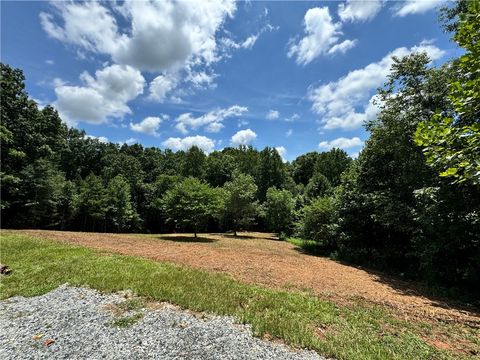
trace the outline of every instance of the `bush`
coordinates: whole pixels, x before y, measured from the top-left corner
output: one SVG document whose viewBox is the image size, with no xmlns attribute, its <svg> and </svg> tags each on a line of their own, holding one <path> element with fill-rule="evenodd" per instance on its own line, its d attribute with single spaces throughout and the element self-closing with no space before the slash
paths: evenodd
<svg viewBox="0 0 480 360">
<path fill-rule="evenodd" d="M 299 237 L 317 242 L 318 246 L 325 252 L 329 252 L 335 250 L 335 239 L 338 226 L 336 222 L 336 212 L 334 200 L 332 197 L 325 197 L 313 200 L 311 204 L 304 207 L 301 213 L 300 218 L 296 225 L 296 232 Z"/>
</svg>

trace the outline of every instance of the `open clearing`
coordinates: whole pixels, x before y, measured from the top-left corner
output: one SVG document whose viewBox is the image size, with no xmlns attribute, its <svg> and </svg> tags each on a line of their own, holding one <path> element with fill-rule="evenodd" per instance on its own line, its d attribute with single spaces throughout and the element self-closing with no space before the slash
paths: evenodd
<svg viewBox="0 0 480 360">
<path fill-rule="evenodd" d="M 223 234 L 203 234 L 195 240 L 191 235 L 139 235 L 84 233 L 24 230 L 26 231 L 2 231 L 1 244 L 1 261 L 12 268 L 12 274 L 2 278 L 0 285 L 0 298 L 7 299 L 17 295 L 29 297 L 43 295 L 66 283 L 72 286 L 88 287 L 107 293 L 129 290 L 147 301 L 168 302 L 201 314 L 229 315 L 239 323 L 250 325 L 254 334 L 268 340 L 279 340 L 293 346 L 315 350 L 321 355 L 338 359 L 466 359 L 480 354 L 480 319 L 476 310 L 467 304 L 453 303 L 426 296 L 419 285 L 395 279 L 379 273 L 353 267 L 324 258 L 302 254 L 292 244 L 278 241 L 270 234 L 244 233 L 238 238 Z M 35 317 L 42 319 L 42 312 Z"/>
<path fill-rule="evenodd" d="M 238 238 L 223 234 L 202 234 L 196 239 L 190 234 L 148 235 L 114 234 L 26 230 L 22 232 L 32 236 L 58 240 L 67 243 L 129 255 L 139 256 L 159 261 L 166 261 L 212 271 L 227 273 L 242 281 L 277 288 L 287 288 L 310 291 L 317 295 L 324 296 L 336 302 L 344 303 L 359 297 L 375 303 L 388 306 L 406 319 L 419 317 L 425 319 L 466 323 L 480 327 L 480 315 L 474 309 L 465 305 L 425 295 L 425 289 L 420 285 L 398 279 L 378 272 L 346 265 L 326 258 L 304 254 L 289 242 L 277 241 L 273 234 L 257 233 L 240 233 Z"/>
</svg>

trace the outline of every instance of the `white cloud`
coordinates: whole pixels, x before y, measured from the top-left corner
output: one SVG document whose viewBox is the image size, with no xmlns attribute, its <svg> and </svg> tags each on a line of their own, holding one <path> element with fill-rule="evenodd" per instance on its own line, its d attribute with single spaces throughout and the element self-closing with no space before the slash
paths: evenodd
<svg viewBox="0 0 480 360">
<path fill-rule="evenodd" d="M 293 122 L 299 119 L 300 119 L 300 115 L 298 113 L 294 113 L 293 115 L 287 118 L 285 118 L 285 121 L 288 122 Z"/>
<path fill-rule="evenodd" d="M 195 117 L 190 113 L 184 113 L 178 116 L 176 120 L 176 129 L 185 134 L 189 132 L 189 128 L 193 130 L 197 129 L 205 125 L 205 131 L 215 133 L 220 131 L 224 127 L 223 122 L 226 118 L 237 117 L 248 111 L 247 107 L 235 105 L 225 109 L 219 109 L 213 110 L 199 117 Z"/>
<path fill-rule="evenodd" d="M 204 71 L 200 71 L 196 72 L 191 70 L 186 78 L 186 81 L 190 82 L 195 88 L 211 88 L 215 87 L 214 79 L 215 81 L 215 79 L 218 75 L 214 73 L 208 73 Z"/>
<path fill-rule="evenodd" d="M 130 65 L 142 70 L 157 71 L 183 67 L 188 62 L 197 62 L 209 64 L 217 60 L 217 45 L 215 35 L 228 17 L 233 17 L 236 7 L 234 0 L 217 0 L 192 2 L 165 0 L 163 1 L 127 1 L 121 5 L 115 2 L 109 3 L 87 2 L 76 3 L 72 2 L 52 2 L 54 9 L 53 13 L 40 13 L 41 25 L 48 35 L 65 43 L 74 45 L 81 50 L 109 55 L 115 62 Z M 119 26 L 119 22 L 125 22 L 125 26 Z M 113 14 L 119 16 L 118 22 Z"/>
<path fill-rule="evenodd" d="M 273 26 L 268 23 L 263 27 L 255 34 L 250 35 L 244 40 L 240 42 L 236 42 L 230 38 L 221 38 L 221 42 L 224 48 L 230 49 L 250 49 L 254 46 L 258 39 L 264 32 L 269 31 L 275 31 L 280 28 L 277 26 Z"/>
<path fill-rule="evenodd" d="M 328 54 L 333 54 L 338 53 L 345 54 L 346 52 L 347 51 L 352 48 L 355 47 L 358 41 L 356 39 L 354 40 L 346 40 L 341 43 L 335 45 L 328 50 Z"/>
<path fill-rule="evenodd" d="M 334 23 L 329 11 L 328 7 L 317 8 L 309 8 L 304 17 L 304 30 L 306 34 L 298 43 L 295 42 L 291 44 L 288 53 L 288 57 L 295 57 L 298 64 L 306 65 L 322 54 L 328 54 L 330 50 L 336 46 L 342 34 L 341 29 L 342 23 Z M 352 47 L 356 44 L 353 40 L 336 48 L 331 54 L 341 50 L 345 51 Z"/>
<path fill-rule="evenodd" d="M 287 136 L 285 137 L 290 137 L 292 135 L 293 131 L 292 129 L 288 129 L 285 135 Z"/>
<path fill-rule="evenodd" d="M 84 139 L 85 138 L 88 139 L 97 140 L 102 143 L 108 143 L 109 141 L 110 140 L 106 137 L 102 136 L 96 137 L 98 136 L 89 135 L 85 135 Z"/>
<path fill-rule="evenodd" d="M 314 88 L 309 91 L 309 99 L 313 102 L 312 110 L 319 115 L 324 128 L 329 129 L 341 128 L 344 129 L 354 129 L 359 127 L 367 120 L 376 115 L 377 110 L 373 104 L 372 96 L 377 88 L 383 84 L 389 72 L 393 62 L 392 56 L 402 57 L 414 52 L 427 52 L 431 59 L 435 60 L 444 55 L 444 51 L 427 42 L 422 42 L 419 46 L 415 46 L 409 49 L 404 47 L 395 49 L 378 62 L 372 63 L 363 68 L 351 71 L 345 76 L 336 81 Z"/>
<path fill-rule="evenodd" d="M 80 78 L 85 86 L 68 86 L 61 82 L 58 82 L 55 91 L 57 99 L 54 104 L 58 110 L 62 118 L 70 124 L 74 124 L 80 121 L 97 124 L 104 123 L 110 118 L 121 118 L 126 114 L 132 113 L 127 103 L 135 98 L 143 92 L 145 81 L 143 77 L 139 71 L 129 66 L 121 65 L 112 65 L 101 70 L 97 70 L 94 78 L 86 72 L 81 74 Z"/>
<path fill-rule="evenodd" d="M 125 139 L 125 143 L 128 145 L 132 145 L 139 142 L 138 141 L 136 138 L 130 138 L 126 140 Z"/>
<path fill-rule="evenodd" d="M 283 146 L 279 146 L 275 147 L 275 148 L 282 159 L 283 162 L 286 162 L 285 156 L 287 152 L 286 148 Z"/>
<path fill-rule="evenodd" d="M 133 131 L 146 134 L 155 136 L 159 136 L 158 130 L 162 121 L 162 118 L 158 117 L 147 117 L 138 123 L 130 123 L 130 129 Z"/>
<path fill-rule="evenodd" d="M 345 22 L 349 21 L 354 22 L 359 22 L 366 21 L 370 20 L 376 16 L 381 9 L 383 4 L 382 0 L 348 0 L 344 3 L 341 3 L 338 7 L 338 14 L 342 21 Z"/>
<path fill-rule="evenodd" d="M 177 86 L 178 80 L 174 75 L 170 74 L 166 74 L 164 75 L 160 75 L 153 79 L 149 87 L 149 98 L 158 102 L 163 102 L 167 96 L 167 94 L 173 90 Z"/>
<path fill-rule="evenodd" d="M 266 118 L 266 119 L 270 120 L 274 120 L 279 118 L 280 114 L 279 111 L 275 110 L 271 110 L 267 113 Z"/>
<path fill-rule="evenodd" d="M 342 137 L 329 141 L 323 141 L 319 143 L 319 148 L 328 150 L 334 148 L 346 149 L 356 147 L 362 146 L 363 142 L 357 137 L 349 138 Z"/>
<path fill-rule="evenodd" d="M 441 5 L 445 4 L 447 2 L 444 0 L 407 0 L 395 7 L 395 15 L 401 17 L 412 14 L 421 14 L 436 8 Z"/>
<path fill-rule="evenodd" d="M 55 61 L 50 59 L 46 59 L 48 60 L 45 60 L 45 63 L 48 65 L 54 65 L 55 63 Z"/>
<path fill-rule="evenodd" d="M 181 150 L 185 151 L 189 149 L 193 146 L 197 146 L 205 152 L 208 153 L 212 152 L 215 146 L 214 141 L 204 136 L 191 136 L 183 138 L 176 138 L 170 137 L 161 144 L 166 147 L 175 151 Z"/>
<path fill-rule="evenodd" d="M 241 130 L 232 136 L 231 140 L 231 144 L 235 146 L 243 145 L 247 145 L 249 144 L 257 138 L 257 134 L 253 131 L 251 129 L 247 129 L 245 130 Z"/>
</svg>

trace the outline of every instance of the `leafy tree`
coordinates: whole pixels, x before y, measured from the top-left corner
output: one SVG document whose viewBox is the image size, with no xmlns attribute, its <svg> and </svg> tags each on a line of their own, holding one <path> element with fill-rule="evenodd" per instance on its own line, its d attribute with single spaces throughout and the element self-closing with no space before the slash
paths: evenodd
<svg viewBox="0 0 480 360">
<path fill-rule="evenodd" d="M 117 232 L 127 229 L 127 224 L 128 224 L 136 220 L 138 216 L 135 212 L 131 202 L 130 185 L 122 175 L 118 175 L 109 181 L 106 191 L 106 196 L 108 207 L 107 211 L 109 219 L 113 222 Z"/>
<path fill-rule="evenodd" d="M 275 148 L 266 147 L 265 149 L 260 152 L 260 158 L 257 181 L 258 191 L 258 197 L 261 201 L 265 201 L 267 189 L 271 187 L 283 188 L 284 186 L 286 175 L 284 165 L 280 156 Z"/>
<path fill-rule="evenodd" d="M 293 218 L 294 202 L 291 192 L 287 190 L 279 190 L 274 187 L 272 187 L 267 190 L 266 201 L 264 205 L 265 209 L 266 220 L 271 230 L 275 231 L 278 235 L 284 232 L 289 232 Z"/>
<path fill-rule="evenodd" d="M 171 190 L 167 191 L 163 199 L 163 210 L 168 217 L 167 221 L 172 221 L 178 226 L 183 229 L 189 228 L 193 229 L 195 238 L 197 236 L 197 232 L 201 229 L 205 227 L 208 219 L 214 217 L 218 217 L 223 207 L 222 200 L 222 195 L 218 188 L 212 188 L 193 177 L 189 177 L 180 183 L 174 186 Z"/>
<path fill-rule="evenodd" d="M 318 242 L 319 248 L 327 253 L 334 250 L 336 245 L 337 230 L 338 226 L 336 222 L 336 207 L 333 198 L 329 197 L 324 197 L 313 200 L 311 204 L 307 205 L 302 209 L 300 217 L 296 225 L 296 231 L 299 236 L 305 239 L 312 240 Z"/>
<path fill-rule="evenodd" d="M 206 179 L 208 183 L 212 186 L 223 186 L 225 182 L 229 181 L 232 179 L 234 171 L 238 170 L 237 169 L 237 164 L 235 158 L 231 155 L 215 151 L 210 154 L 209 155 L 206 160 Z"/>
<path fill-rule="evenodd" d="M 77 201 L 78 201 L 77 205 L 79 213 L 83 220 L 83 230 L 85 231 L 89 229 L 88 224 L 91 224 L 90 229 L 93 231 L 100 229 L 98 225 L 102 225 L 102 230 L 106 231 L 106 215 L 108 208 L 106 193 L 106 190 L 100 178 L 92 173 L 85 178 L 85 179 L 81 181 Z"/>
<path fill-rule="evenodd" d="M 202 180 L 205 176 L 205 165 L 206 155 L 201 149 L 196 146 L 192 146 L 185 154 L 183 161 L 182 175 L 185 177 L 192 176 Z"/>
<path fill-rule="evenodd" d="M 314 198 L 321 197 L 327 194 L 330 190 L 332 186 L 330 182 L 325 175 L 319 172 L 315 172 L 305 188 L 305 195 L 309 198 Z"/>
<path fill-rule="evenodd" d="M 449 84 L 449 97 L 452 102 L 455 112 L 454 116 L 446 116 L 441 111 L 428 122 L 419 123 L 415 136 L 416 143 L 424 148 L 428 164 L 440 171 L 440 176 L 451 177 L 457 182 L 461 183 L 467 181 L 476 184 L 480 184 L 480 37 L 480 3 L 476 1 L 468 2 L 466 11 L 460 15 L 460 19 L 457 25 L 454 40 L 462 47 L 466 49 L 466 53 L 453 63 L 455 73 Z"/>
<path fill-rule="evenodd" d="M 252 176 L 240 173 L 236 173 L 234 176 L 232 181 L 226 182 L 223 188 L 225 192 L 225 216 L 232 221 L 234 235 L 237 236 L 237 230 L 241 227 L 246 227 L 251 224 L 257 212 L 257 205 L 255 201 L 255 197 L 257 190 L 253 177 Z"/>
<path fill-rule="evenodd" d="M 350 164 L 352 160 L 345 151 L 337 148 L 334 148 L 327 152 L 322 152 L 317 155 L 317 158 L 312 176 L 319 173 L 324 175 L 332 186 L 338 186 L 340 183 L 340 177 L 343 172 L 347 169 Z"/>
<path fill-rule="evenodd" d="M 292 163 L 293 171 L 293 177 L 294 181 L 298 184 L 302 184 L 306 186 L 312 177 L 314 173 L 318 157 L 319 157 L 317 152 L 309 152 L 296 158 Z"/>
</svg>

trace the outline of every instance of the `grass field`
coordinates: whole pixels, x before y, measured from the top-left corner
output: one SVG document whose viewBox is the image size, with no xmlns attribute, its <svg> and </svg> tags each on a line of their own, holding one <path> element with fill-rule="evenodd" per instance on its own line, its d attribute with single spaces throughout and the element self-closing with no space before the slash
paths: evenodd
<svg viewBox="0 0 480 360">
<path fill-rule="evenodd" d="M 87 286 L 107 292 L 130 289 L 138 295 L 150 301 L 167 301 L 192 310 L 234 316 L 239 322 L 251 324 L 256 335 L 268 338 L 283 339 L 287 344 L 314 349 L 321 354 L 341 359 L 454 359 L 471 357 L 480 352 L 479 328 L 466 321 L 429 320 L 401 316 L 391 308 L 360 297 L 352 297 L 343 302 L 337 297 L 320 296 L 308 288 L 302 291 L 295 287 L 287 291 L 278 286 L 271 288 L 241 281 L 240 277 L 187 266 L 185 261 L 179 261 L 179 266 L 171 259 L 166 262 L 112 253 L 119 250 L 90 245 L 98 249 L 90 249 L 47 239 L 15 232 L 8 231 L 2 233 L 1 246 L 1 262 L 9 265 L 13 270 L 12 275 L 2 278 L 0 293 L 2 299 L 17 295 L 33 296 L 45 293 L 64 283 L 79 286 Z M 187 238 L 159 240 L 154 236 L 145 237 L 104 235 L 105 242 L 114 241 L 142 248 L 142 241 L 150 245 L 150 252 L 155 250 L 152 244 L 159 244 L 164 248 L 171 244 L 173 250 L 186 250 L 193 246 L 214 247 L 221 254 L 228 241 L 241 241 L 225 237 L 222 243 L 209 236 L 202 242 L 189 243 Z M 280 248 L 287 246 L 292 250 L 293 245 L 272 241 L 268 244 L 253 238 L 254 248 L 261 252 L 273 243 Z M 307 255 L 299 254 L 300 259 L 308 259 Z M 79 238 L 88 237 L 80 234 L 73 234 Z M 243 245 L 237 244 L 231 246 L 247 246 L 245 239 Z M 205 252 L 196 255 L 207 257 Z"/>
</svg>

